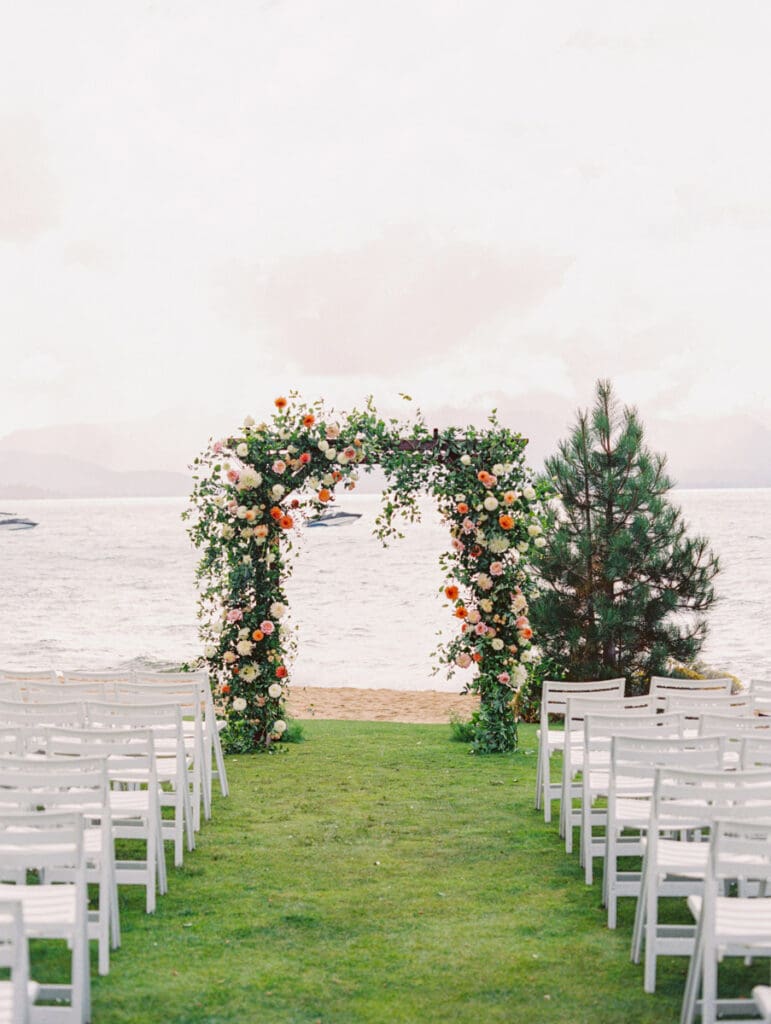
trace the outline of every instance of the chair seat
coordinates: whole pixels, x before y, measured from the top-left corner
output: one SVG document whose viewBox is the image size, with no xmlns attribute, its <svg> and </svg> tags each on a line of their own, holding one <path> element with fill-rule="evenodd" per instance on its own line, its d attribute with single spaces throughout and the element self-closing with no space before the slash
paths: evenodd
<svg viewBox="0 0 771 1024">
<path fill-rule="evenodd" d="M 722 951 L 735 945 L 752 948 L 757 955 L 771 956 L 771 898 L 718 897 L 716 901 L 716 923 L 715 932 L 718 949 Z M 693 894 L 687 897 L 688 907 L 696 920 L 701 915 L 702 897 L 698 894 Z"/>
<path fill-rule="evenodd" d="M 670 874 L 679 875 L 703 880 L 707 869 L 709 850 L 709 844 L 705 842 L 688 842 L 675 840 L 659 839 L 657 851 L 657 865 L 660 875 Z"/>
<path fill-rule="evenodd" d="M 763 1016 L 764 1022 L 771 1020 L 771 987 L 767 986 L 756 986 L 752 991 L 753 998 L 758 1008 L 761 1012 Z"/>
<path fill-rule="evenodd" d="M 22 904 L 25 932 L 30 938 L 69 938 L 75 925 L 77 913 L 76 888 L 69 884 L 37 885 L 16 885 L 0 883 L 0 897 L 19 900 Z"/>
</svg>

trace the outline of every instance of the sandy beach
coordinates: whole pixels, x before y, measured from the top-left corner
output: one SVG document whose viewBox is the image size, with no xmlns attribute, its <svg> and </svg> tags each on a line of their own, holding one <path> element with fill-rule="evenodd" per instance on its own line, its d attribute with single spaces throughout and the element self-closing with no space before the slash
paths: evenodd
<svg viewBox="0 0 771 1024">
<path fill-rule="evenodd" d="M 290 690 L 288 705 L 289 714 L 296 719 L 327 719 L 436 724 L 447 723 L 453 713 L 467 720 L 480 703 L 477 696 L 435 691 L 407 691 L 388 689 L 361 689 L 350 687 L 295 687 Z"/>
</svg>

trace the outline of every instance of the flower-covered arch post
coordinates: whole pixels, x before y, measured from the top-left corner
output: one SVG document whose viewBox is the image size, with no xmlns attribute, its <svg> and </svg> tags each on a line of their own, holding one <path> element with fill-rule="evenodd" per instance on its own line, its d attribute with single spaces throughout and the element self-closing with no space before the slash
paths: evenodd
<svg viewBox="0 0 771 1024">
<path fill-rule="evenodd" d="M 528 552 L 543 543 L 545 485 L 534 485 L 524 465 L 525 441 L 491 418 L 488 430 L 429 432 L 420 414 L 410 426 L 380 419 L 371 403 L 345 416 L 334 416 L 319 401 L 309 407 L 295 395 L 277 399 L 271 424 L 247 420 L 235 435 L 212 443 L 196 461 L 189 534 L 204 553 L 197 572 L 200 584 L 199 614 L 206 663 L 228 717 L 228 741 L 232 749 L 267 749 L 284 736 L 291 635 L 282 625 L 287 608 L 284 583 L 291 569 L 292 537 L 305 516 L 327 507 L 337 488 L 354 489 L 362 465 L 380 464 L 388 480 L 376 531 L 384 543 L 398 534 L 397 519 L 419 520 L 418 495 L 430 492 L 449 528 L 451 547 L 441 560 L 448 611 L 457 621 L 457 634 L 437 652 L 451 674 L 458 669 L 468 673 L 465 690 L 481 695 L 473 748 L 483 752 L 516 749 L 516 699 L 536 655 L 526 607 L 529 589 Z"/>
</svg>

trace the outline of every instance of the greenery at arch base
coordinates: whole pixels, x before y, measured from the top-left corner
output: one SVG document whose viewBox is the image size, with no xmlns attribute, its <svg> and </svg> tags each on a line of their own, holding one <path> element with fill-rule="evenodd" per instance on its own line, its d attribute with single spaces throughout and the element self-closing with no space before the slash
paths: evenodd
<svg viewBox="0 0 771 1024">
<path fill-rule="evenodd" d="M 292 551 L 305 518 L 325 509 L 340 489 L 352 490 L 365 467 L 378 464 L 387 478 L 375 531 L 384 544 L 399 535 L 399 520 L 419 520 L 418 496 L 431 493 L 449 530 L 448 551 L 440 557 L 441 589 L 456 626 L 455 635 L 436 652 L 439 665 L 465 674 L 464 691 L 480 694 L 480 708 L 473 721 L 471 748 L 478 752 L 508 752 L 517 746 L 517 700 L 539 656 L 528 617 L 528 597 L 533 587 L 530 556 L 546 543 L 543 533 L 549 484 L 534 480 L 524 461 L 525 439 L 500 425 L 494 412 L 487 427 L 430 431 L 419 412 L 408 421 L 380 418 L 370 399 L 362 409 L 339 415 L 319 401 L 308 405 L 293 394 L 277 398 L 270 422 L 257 423 L 249 416 L 233 435 L 211 443 L 194 462 L 195 482 L 187 517 L 191 539 L 203 551 L 198 569 L 200 633 L 210 677 L 228 722 L 225 740 L 233 750 L 270 750 L 287 734 L 285 706 L 295 639 L 285 617 L 288 610 L 284 584 L 291 570 Z"/>
</svg>

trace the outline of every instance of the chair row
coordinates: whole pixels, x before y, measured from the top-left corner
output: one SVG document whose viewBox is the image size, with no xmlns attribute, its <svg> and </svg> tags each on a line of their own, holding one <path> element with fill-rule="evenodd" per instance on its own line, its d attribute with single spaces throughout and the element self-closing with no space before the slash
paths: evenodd
<svg viewBox="0 0 771 1024">
<path fill-rule="evenodd" d="M 771 956 L 771 892 L 768 888 L 771 855 L 771 719 L 752 714 L 698 714 L 693 706 L 677 711 L 656 712 L 656 696 L 629 701 L 609 715 L 607 704 L 583 696 L 566 700 L 560 823 L 569 850 L 576 823 L 582 831 L 579 846 L 587 883 L 592 881 L 592 863 L 599 855 L 603 860 L 603 898 L 610 927 L 615 927 L 618 898 L 638 897 L 631 951 L 635 963 L 645 956 L 644 983 L 646 991 L 655 991 L 656 959 L 660 954 L 692 956 L 683 1005 L 682 1024 L 690 1024 L 699 1008 L 704 1022 L 713 1022 L 718 1010 L 732 1012 L 748 1003 L 717 1000 L 717 961 L 722 955 Z M 673 928 L 659 924 L 658 900 L 671 896 L 686 897 L 697 926 Z M 619 870 L 620 857 L 642 856 L 642 871 Z M 739 883 L 737 897 L 722 895 L 728 878 Z M 727 848 L 744 850 L 732 858 L 725 852 Z"/>
</svg>

